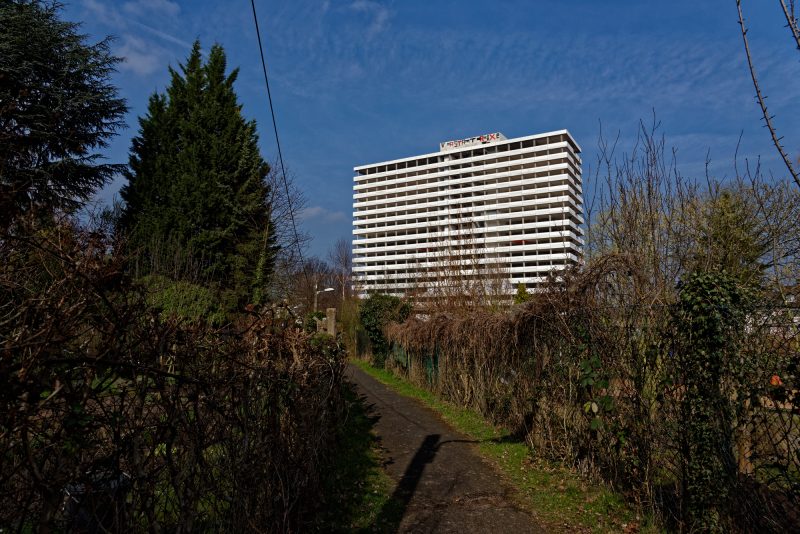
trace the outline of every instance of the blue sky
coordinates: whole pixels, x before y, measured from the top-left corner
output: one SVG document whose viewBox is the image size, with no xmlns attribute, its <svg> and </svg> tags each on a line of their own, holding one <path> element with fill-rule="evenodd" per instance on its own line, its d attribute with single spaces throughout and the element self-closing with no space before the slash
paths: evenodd
<svg viewBox="0 0 800 534">
<path fill-rule="evenodd" d="M 584 175 L 590 192 L 600 122 L 605 133 L 620 133 L 621 147 L 630 146 L 640 118 L 650 120 L 655 109 L 668 145 L 677 148 L 679 170 L 687 177 L 702 177 L 708 150 L 714 175 L 732 177 L 734 152 L 741 132 L 740 157 L 761 157 L 763 165 L 780 177 L 785 174 L 762 123 L 745 63 L 734 0 L 692 1 L 502 1 L 257 0 L 284 160 L 308 200 L 300 224 L 314 236 L 307 253 L 323 257 L 336 238 L 351 238 L 352 166 L 436 151 L 440 141 L 500 130 L 509 138 L 567 127 L 583 147 Z M 230 66 L 241 68 L 237 89 L 247 117 L 257 119 L 264 156 L 273 161 L 276 153 L 249 0 L 71 0 L 63 13 L 66 19 L 84 22 L 83 30 L 95 39 L 114 34 L 114 53 L 126 58 L 114 80 L 130 105 L 129 126 L 106 152 L 112 162 L 126 162 L 129 145 L 150 94 L 166 87 L 168 66 L 184 61 L 195 38 L 207 49 L 214 42 L 224 45 Z M 753 51 L 771 110 L 790 154 L 800 155 L 800 54 L 794 48 L 777 2 L 745 2 Z M 111 199 L 122 183 L 116 181 L 101 194 L 103 200 Z"/>
</svg>

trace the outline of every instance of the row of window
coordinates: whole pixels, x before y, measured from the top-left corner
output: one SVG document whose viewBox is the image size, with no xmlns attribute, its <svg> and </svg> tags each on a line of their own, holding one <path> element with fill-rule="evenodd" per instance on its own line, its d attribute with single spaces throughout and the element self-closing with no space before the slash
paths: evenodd
<svg viewBox="0 0 800 534">
<path fill-rule="evenodd" d="M 428 185 L 441 186 L 467 177 L 490 176 L 523 170 L 533 170 L 560 165 L 564 165 L 573 170 L 574 174 L 579 175 L 580 162 L 569 154 L 562 151 L 555 153 L 553 157 L 538 161 L 533 161 L 528 158 L 516 158 L 526 160 L 516 164 L 509 164 L 503 161 L 488 161 L 484 165 L 460 166 L 456 169 L 445 167 L 432 170 L 438 175 L 425 178 L 417 179 L 403 175 L 391 175 L 379 185 L 365 187 L 366 184 L 358 183 L 354 184 L 354 193 L 361 194 L 384 192 L 391 193 L 398 189 L 409 188 L 417 189 Z"/>
<path fill-rule="evenodd" d="M 462 287 L 443 284 L 432 286 L 429 282 L 423 283 L 410 278 L 396 281 L 370 282 L 369 287 L 382 293 L 397 296 L 412 295 L 417 304 L 423 303 L 427 300 L 434 298 L 438 295 L 450 295 L 463 291 Z M 545 285 L 546 276 L 533 277 L 539 280 L 534 282 L 526 281 L 529 277 L 523 274 L 516 275 L 505 281 L 504 288 L 508 294 L 509 301 L 520 283 L 523 283 L 528 291 L 536 291 Z M 364 291 L 360 297 L 364 297 L 368 294 Z"/>
<path fill-rule="evenodd" d="M 388 229 L 409 224 L 427 224 L 434 223 L 447 228 L 451 220 L 455 221 L 459 220 L 446 210 L 440 210 L 436 212 L 424 212 L 420 215 L 429 215 L 425 217 L 416 216 L 412 219 L 397 219 L 403 215 L 395 215 L 374 219 L 381 222 L 368 223 L 370 221 L 358 220 L 354 221 L 355 231 L 366 230 L 374 228 L 384 228 Z M 537 205 L 534 210 L 528 205 L 504 208 L 506 204 L 494 205 L 488 205 L 488 207 L 498 208 L 491 216 L 495 217 L 490 222 L 495 224 L 508 218 L 500 218 L 498 216 L 518 214 L 530 211 L 561 210 L 567 213 L 571 212 L 578 213 L 582 212 L 582 204 L 573 197 L 566 197 L 562 195 L 556 198 L 566 198 L 561 202 L 555 202 Z M 470 207 L 470 216 L 475 218 L 490 216 L 475 212 L 475 207 L 485 211 L 487 205 L 478 205 Z M 470 218 L 463 212 L 459 219 L 463 220 Z"/>
<path fill-rule="evenodd" d="M 445 165 L 420 173 L 387 175 L 383 180 L 375 179 L 364 181 L 357 181 L 354 185 L 355 192 L 359 194 L 381 191 L 385 191 L 408 186 L 418 187 L 428 184 L 437 184 L 454 180 L 454 176 L 460 176 L 466 173 L 483 173 L 479 175 L 494 174 L 510 170 L 529 169 L 534 169 L 566 163 L 575 168 L 579 168 L 581 162 L 575 155 L 562 149 L 549 151 L 545 154 L 521 154 L 517 156 L 492 159 L 476 162 L 471 164 Z"/>
<path fill-rule="evenodd" d="M 500 194 L 516 191 L 536 191 L 568 184 L 577 190 L 581 188 L 582 183 L 573 169 L 569 168 L 562 168 L 539 173 L 522 173 L 512 176 L 499 177 L 489 180 L 465 180 L 461 183 L 434 187 L 428 189 L 410 188 L 406 191 L 383 195 L 377 195 L 355 199 L 353 204 L 355 211 L 368 209 L 368 206 L 388 206 L 422 204 L 443 199 L 455 194 L 466 194 L 470 193 L 476 196 Z"/>
<path fill-rule="evenodd" d="M 438 272 L 419 273 L 409 272 L 386 271 L 378 273 L 374 273 L 354 277 L 355 285 L 367 285 L 373 288 L 404 288 L 421 287 L 430 288 L 439 285 L 447 287 L 457 285 L 450 274 Z M 529 272 L 515 272 L 505 273 L 501 271 L 493 271 L 481 270 L 459 273 L 458 280 L 463 281 L 485 281 L 496 276 L 497 278 L 511 281 L 535 278 L 542 280 L 552 271 L 557 271 L 576 264 L 575 260 L 559 263 L 546 263 L 540 266 L 547 268 Z M 365 276 L 378 276 L 378 279 L 368 280 Z"/>
<path fill-rule="evenodd" d="M 573 230 L 552 231 L 548 229 L 540 232 L 535 229 L 527 231 L 520 231 L 485 234 L 459 234 L 455 236 L 444 236 L 419 239 L 402 239 L 378 243 L 371 243 L 354 246 L 354 254 L 360 255 L 372 251 L 372 249 L 381 250 L 391 247 L 423 244 L 424 245 L 431 244 L 441 248 L 445 248 L 455 245 L 469 245 L 475 247 L 477 242 L 483 245 L 504 237 L 515 237 L 512 244 L 528 244 L 560 242 L 573 237 L 577 239 L 582 238 L 582 232 Z M 538 232 L 549 234 L 556 237 L 541 237 L 534 235 Z"/>
<path fill-rule="evenodd" d="M 407 251 L 406 255 L 410 256 L 407 260 L 403 260 L 361 261 L 354 261 L 359 264 L 354 266 L 354 270 L 365 272 L 371 271 L 370 267 L 402 266 L 407 271 L 440 267 L 447 264 L 463 262 L 470 259 L 484 263 L 492 258 L 485 259 L 479 256 L 468 254 L 462 257 L 451 255 L 447 256 L 441 255 L 436 255 L 432 257 L 416 257 Z M 564 254 L 580 255 L 580 247 L 573 243 L 567 243 L 568 246 L 556 247 L 537 250 L 529 250 L 517 258 L 522 261 L 528 262 L 527 266 L 536 265 L 537 261 L 532 264 L 528 261 L 537 256 L 544 256 Z M 539 265 L 550 265 L 548 261 L 538 263 Z"/>
<path fill-rule="evenodd" d="M 492 215 L 502 215 L 506 213 L 511 213 L 515 209 L 509 205 L 524 202 L 531 203 L 524 206 L 517 206 L 516 211 L 523 211 L 527 207 L 541 210 L 542 201 L 548 199 L 562 199 L 567 196 L 573 205 L 578 207 L 582 205 L 582 195 L 569 186 L 561 189 L 537 194 L 521 194 L 517 191 L 508 192 L 506 196 L 489 197 L 479 196 L 458 196 L 448 199 L 431 201 L 419 207 L 411 208 L 404 206 L 376 206 L 362 209 L 354 214 L 354 222 L 355 226 L 361 226 L 364 221 L 379 220 L 385 221 L 389 219 L 404 216 L 410 216 L 420 219 L 436 214 L 442 220 L 468 220 L 472 218 L 486 216 L 490 211 Z"/>
<path fill-rule="evenodd" d="M 571 223 L 579 227 L 583 222 L 581 217 L 575 213 L 568 211 L 561 211 L 557 213 L 521 216 L 485 221 L 471 220 L 467 218 L 457 220 L 460 224 L 463 220 L 465 226 L 477 228 L 487 228 L 485 235 L 511 235 L 505 227 L 523 227 L 518 230 L 532 229 L 541 226 L 538 232 L 547 231 L 548 227 L 553 227 L 552 231 L 558 231 Z M 443 233 L 444 228 L 448 226 L 448 216 L 441 216 L 429 222 L 437 222 L 437 224 L 418 224 L 402 229 L 392 229 L 367 232 L 361 232 L 354 237 L 354 245 L 361 240 L 409 237 L 416 235 L 438 234 Z M 492 212 L 484 214 L 488 216 L 495 216 L 499 213 Z"/>
<path fill-rule="evenodd" d="M 418 232 L 404 231 L 402 226 L 388 227 L 382 231 L 354 230 L 353 247 L 363 247 L 367 244 L 379 247 L 390 246 L 404 239 L 410 239 L 421 235 L 425 235 L 441 239 L 456 239 L 462 235 L 483 227 L 475 226 L 468 229 L 461 227 L 455 230 L 449 230 L 449 225 L 432 225 L 424 226 L 414 225 Z M 527 223 L 519 230 L 510 230 L 517 225 L 502 224 L 487 226 L 483 232 L 474 232 L 486 238 L 508 235 L 515 235 L 513 232 L 528 231 L 526 233 L 533 233 L 536 223 Z M 560 220 L 553 219 L 546 222 L 551 227 L 557 226 L 561 223 L 561 228 L 547 231 L 582 233 L 578 229 L 582 223 L 575 215 L 569 215 Z"/>
</svg>

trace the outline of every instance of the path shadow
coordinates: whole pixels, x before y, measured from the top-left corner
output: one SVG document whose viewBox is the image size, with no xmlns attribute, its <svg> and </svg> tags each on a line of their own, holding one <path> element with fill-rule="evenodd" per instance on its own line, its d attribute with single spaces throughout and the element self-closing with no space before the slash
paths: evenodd
<svg viewBox="0 0 800 534">
<path fill-rule="evenodd" d="M 430 434 L 424 438 L 398 484 L 390 499 L 384 504 L 376 521 L 376 525 L 382 525 L 380 532 L 397 532 L 400 524 L 406 513 L 410 502 L 414 495 L 427 465 L 433 462 L 439 450 L 445 445 L 457 443 L 480 443 L 476 440 L 460 439 L 453 439 L 441 441 L 441 434 Z"/>
<path fill-rule="evenodd" d="M 483 443 L 508 444 L 520 444 L 526 442 L 524 436 L 516 434 L 509 434 L 494 438 L 488 438 L 480 441 Z"/>
<path fill-rule="evenodd" d="M 372 471 L 385 468 L 391 461 L 383 462 L 372 451 L 381 446 L 381 438 L 373 433 L 373 429 L 381 418 L 375 406 L 348 384 L 345 389 L 348 411 L 346 422 L 340 430 L 340 438 L 331 472 L 336 474 L 335 478 L 324 480 L 326 498 L 319 517 L 314 524 L 305 526 L 308 530 L 316 532 L 397 533 L 427 465 L 431 463 L 442 446 L 452 443 L 466 442 L 471 443 L 475 441 L 458 439 L 442 441 L 440 433 L 425 436 L 390 498 L 384 501 L 374 521 L 370 526 L 352 528 L 353 520 L 365 514 L 365 509 L 374 504 L 369 494 L 362 489 Z"/>
<path fill-rule="evenodd" d="M 426 436 L 420 445 L 398 484 L 390 499 L 383 506 L 377 518 L 376 525 L 383 525 L 381 532 L 397 532 L 400 524 L 422 476 L 426 466 L 433 461 L 439 448 L 444 442 L 440 443 L 441 434 L 431 434 Z"/>
</svg>

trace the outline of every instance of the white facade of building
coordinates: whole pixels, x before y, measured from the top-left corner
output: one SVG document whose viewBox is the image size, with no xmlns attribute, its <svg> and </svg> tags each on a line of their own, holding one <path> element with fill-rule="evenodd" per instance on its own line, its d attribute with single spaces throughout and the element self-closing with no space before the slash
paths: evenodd
<svg viewBox="0 0 800 534">
<path fill-rule="evenodd" d="M 513 293 L 521 282 L 531 291 L 545 280 L 548 273 L 582 261 L 583 232 L 583 209 L 580 148 L 566 129 L 510 139 L 498 133 L 441 143 L 439 152 L 354 167 L 353 275 L 355 287 L 362 296 L 371 291 L 400 295 L 423 294 L 433 286 L 448 282 L 456 270 L 458 279 L 483 279 L 490 273 L 503 279 L 506 293 Z"/>
</svg>

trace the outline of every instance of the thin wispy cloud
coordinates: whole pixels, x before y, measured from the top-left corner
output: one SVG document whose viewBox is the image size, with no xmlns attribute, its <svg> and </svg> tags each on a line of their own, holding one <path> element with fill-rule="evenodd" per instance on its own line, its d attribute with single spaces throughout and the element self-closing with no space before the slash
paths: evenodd
<svg viewBox="0 0 800 534">
<path fill-rule="evenodd" d="M 371 19 L 366 28 L 364 34 L 368 39 L 372 39 L 386 29 L 392 12 L 385 6 L 376 1 L 366 0 L 356 0 L 349 5 L 350 9 L 367 15 Z"/>
<path fill-rule="evenodd" d="M 101 0 L 82 0 L 81 4 L 92 16 L 97 21 L 106 25 L 118 26 L 124 20 L 121 14 L 116 10 L 110 8 L 109 5 Z"/>
<path fill-rule="evenodd" d="M 168 0 L 135 0 L 123 3 L 123 11 L 129 14 L 137 16 L 147 15 L 166 16 L 177 16 L 180 12 L 180 6 L 175 2 Z"/>
<path fill-rule="evenodd" d="M 641 118 L 648 122 L 655 112 L 669 147 L 677 147 L 677 161 L 685 176 L 703 177 L 709 148 L 713 175 L 732 176 L 732 157 L 743 134 L 738 156 L 771 165 L 774 150 L 760 114 L 744 59 L 734 5 L 726 8 L 689 0 L 642 4 L 614 0 L 607 2 L 513 2 L 499 3 L 452 0 L 297 0 L 256 3 L 285 159 L 297 172 L 299 187 L 314 193 L 312 206 L 303 213 L 304 225 L 314 234 L 318 252 L 334 239 L 351 234 L 352 166 L 436 150 L 439 141 L 495 130 L 514 136 L 567 127 L 583 147 L 588 191 L 592 186 L 590 167 L 595 164 L 600 123 L 607 134 L 620 134 L 620 147 L 631 147 Z M 250 5 L 209 0 L 74 0 L 67 9 L 96 36 L 117 35 L 114 52 L 127 58 L 120 80 L 136 115 L 144 112 L 147 94 L 166 83 L 168 65 L 184 60 L 191 42 L 199 37 L 205 46 L 217 41 L 225 47 L 231 67 L 241 67 L 237 89 L 247 115 L 257 120 L 265 154 L 275 150 Z M 800 130 L 794 117 L 800 93 L 800 69 L 779 9 L 756 2 L 749 10 L 752 50 L 774 119 L 792 154 L 800 153 Z"/>
<path fill-rule="evenodd" d="M 307 221 L 315 219 L 328 223 L 342 222 L 348 219 L 344 212 L 340 211 L 335 211 L 327 209 L 321 206 L 311 206 L 300 211 L 297 218 L 302 221 Z"/>
<path fill-rule="evenodd" d="M 160 50 L 153 47 L 151 43 L 147 41 L 128 34 L 126 34 L 123 38 L 116 52 L 120 57 L 124 58 L 123 69 L 131 71 L 137 75 L 146 76 L 151 74 L 163 67 Z"/>
<path fill-rule="evenodd" d="M 171 34 L 164 32 L 146 24 L 131 19 L 130 23 L 137 27 L 141 28 L 162 39 L 185 48 L 191 48 L 192 44 L 187 41 L 178 38 Z"/>
<path fill-rule="evenodd" d="M 123 58 L 123 62 L 120 66 L 121 70 L 129 71 L 138 76 L 149 76 L 168 64 L 173 52 L 169 48 L 176 45 L 188 49 L 192 44 L 168 32 L 136 19 L 142 19 L 150 21 L 170 20 L 180 14 L 180 6 L 175 2 L 168 0 L 133 0 L 122 4 L 99 0 L 82 0 L 82 5 L 87 12 L 114 32 L 118 38 L 118 44 L 114 53 Z M 151 39 L 142 34 L 142 29 L 157 40 Z"/>
<path fill-rule="evenodd" d="M 670 36 L 628 35 L 596 36 L 515 32 L 498 35 L 491 30 L 413 29 L 398 27 L 366 45 L 351 32 L 337 32 L 332 25 L 341 23 L 333 20 L 320 30 L 321 38 L 313 42 L 281 39 L 285 47 L 295 50 L 288 55 L 302 55 L 303 61 L 279 70 L 278 80 L 294 94 L 309 98 L 344 92 L 358 94 L 361 99 L 368 91 L 376 98 L 386 95 L 445 106 L 478 106 L 520 110 L 540 108 L 544 104 L 569 102 L 570 106 L 602 107 L 613 102 L 639 102 L 643 110 L 678 107 L 690 104 L 711 109 L 726 108 L 733 99 L 743 105 L 751 98 L 741 58 L 710 38 L 701 42 L 672 40 Z M 773 72 L 790 69 L 797 65 L 772 65 L 773 59 L 765 59 L 763 70 Z M 350 5 L 352 9 L 366 10 L 375 9 L 375 3 L 361 1 Z M 743 74 L 733 84 L 729 74 L 738 70 Z M 783 90 L 782 100 L 794 99 Z M 557 58 L 552 52 L 554 48 L 560 50 Z M 796 85 L 788 91 L 798 93 Z M 788 73 L 776 79 L 787 79 Z"/>
</svg>

